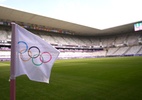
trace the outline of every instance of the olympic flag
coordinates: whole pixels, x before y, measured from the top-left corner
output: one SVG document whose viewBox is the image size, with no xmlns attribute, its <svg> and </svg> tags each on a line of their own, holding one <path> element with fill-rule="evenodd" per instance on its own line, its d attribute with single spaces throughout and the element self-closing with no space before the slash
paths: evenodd
<svg viewBox="0 0 142 100">
<path fill-rule="evenodd" d="M 26 74 L 30 80 L 41 82 L 49 83 L 50 75 L 52 67 L 59 54 L 59 51 L 55 48 L 43 40 L 39 37 L 30 32 L 25 29 L 14 23 L 12 23 L 12 36 L 11 53 L 11 64 L 10 81 L 10 100 L 15 100 L 15 78 L 18 76 Z"/>
<path fill-rule="evenodd" d="M 15 77 L 25 74 L 27 75 L 30 80 L 41 82 L 49 83 L 50 74 L 52 67 L 52 66 L 57 58 L 59 54 L 59 51 L 55 48 L 39 37 L 23 28 L 16 24 L 14 24 L 15 26 L 15 36 L 14 40 L 11 41 L 16 43 L 15 44 L 16 51 L 13 51 L 16 53 L 15 60 Z M 11 59 L 13 59 L 12 57 Z M 13 33 L 12 34 L 13 36 Z"/>
</svg>

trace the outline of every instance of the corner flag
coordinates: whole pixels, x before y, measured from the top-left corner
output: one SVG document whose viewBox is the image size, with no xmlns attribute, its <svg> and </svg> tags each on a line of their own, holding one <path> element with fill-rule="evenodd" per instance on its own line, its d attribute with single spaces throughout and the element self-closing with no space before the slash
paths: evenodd
<svg viewBox="0 0 142 100">
<path fill-rule="evenodd" d="M 30 32 L 25 29 L 14 23 L 12 23 L 12 34 L 11 53 L 11 59 L 10 78 L 10 100 L 16 100 L 16 84 L 15 79 L 16 77 L 24 74 L 28 76 L 29 79 L 34 81 L 41 82 L 49 83 L 50 75 L 52 67 L 60 52 L 39 37 Z"/>
</svg>

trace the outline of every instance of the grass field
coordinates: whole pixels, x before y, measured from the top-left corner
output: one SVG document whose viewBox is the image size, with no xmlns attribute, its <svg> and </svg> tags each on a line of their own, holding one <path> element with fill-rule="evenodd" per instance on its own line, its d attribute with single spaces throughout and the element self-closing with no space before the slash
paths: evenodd
<svg viewBox="0 0 142 100">
<path fill-rule="evenodd" d="M 122 57 L 118 58 L 107 58 L 85 59 L 63 60 L 57 60 L 54 65 L 51 75 L 50 84 L 36 82 L 30 81 L 25 75 L 16 78 L 16 96 L 17 100 L 142 100 L 142 57 Z M 0 62 L 0 100 L 9 100 L 9 83 L 10 63 L 8 62 Z"/>
</svg>

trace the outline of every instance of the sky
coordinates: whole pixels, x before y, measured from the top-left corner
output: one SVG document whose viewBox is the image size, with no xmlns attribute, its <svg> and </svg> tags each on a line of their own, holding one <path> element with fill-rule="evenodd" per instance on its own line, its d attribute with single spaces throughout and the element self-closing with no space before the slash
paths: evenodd
<svg viewBox="0 0 142 100">
<path fill-rule="evenodd" d="M 104 29 L 121 25 L 128 24 L 133 22 L 142 21 L 142 14 L 141 12 L 142 8 L 141 3 L 142 5 L 142 0 L 0 0 L 0 5 L 12 8 L 19 10 L 28 12 L 36 14 L 53 18 L 61 20 L 78 24 L 82 25 L 99 29 Z"/>
</svg>

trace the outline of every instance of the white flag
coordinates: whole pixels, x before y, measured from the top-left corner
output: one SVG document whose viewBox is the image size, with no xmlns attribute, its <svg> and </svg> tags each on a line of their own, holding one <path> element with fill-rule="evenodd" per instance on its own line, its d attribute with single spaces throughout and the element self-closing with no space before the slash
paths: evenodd
<svg viewBox="0 0 142 100">
<path fill-rule="evenodd" d="M 30 32 L 16 24 L 15 26 L 16 40 L 15 44 L 16 46 L 16 60 L 15 73 L 15 77 L 25 74 L 27 75 L 29 79 L 34 81 L 43 82 L 49 83 L 49 80 L 52 67 L 59 54 L 59 51 L 55 48 L 43 40 L 39 37 Z"/>
</svg>

